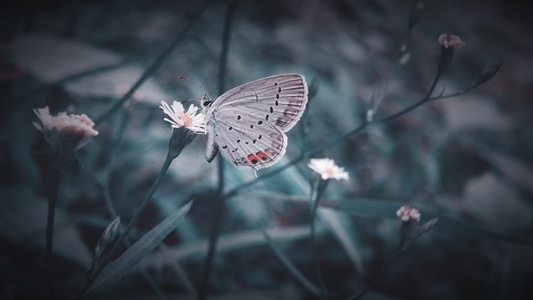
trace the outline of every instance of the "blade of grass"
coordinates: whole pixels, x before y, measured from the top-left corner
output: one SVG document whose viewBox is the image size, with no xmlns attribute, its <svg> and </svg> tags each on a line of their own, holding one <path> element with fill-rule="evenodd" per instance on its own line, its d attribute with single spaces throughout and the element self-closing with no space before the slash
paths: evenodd
<svg viewBox="0 0 533 300">
<path fill-rule="evenodd" d="M 96 279 L 88 290 L 86 295 L 93 296 L 102 293 L 118 282 L 125 276 L 146 256 L 156 247 L 160 244 L 163 239 L 175 228 L 190 209 L 192 201 L 166 218 L 135 243 L 118 258 L 106 266 Z"/>
</svg>

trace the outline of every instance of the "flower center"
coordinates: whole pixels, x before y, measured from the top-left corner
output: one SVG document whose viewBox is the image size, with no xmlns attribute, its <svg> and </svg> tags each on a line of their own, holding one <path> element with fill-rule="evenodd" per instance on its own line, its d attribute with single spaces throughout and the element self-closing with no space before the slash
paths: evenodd
<svg viewBox="0 0 533 300">
<path fill-rule="evenodd" d="M 326 168 L 324 171 L 324 172 L 327 176 L 332 177 L 335 175 L 335 170 L 332 168 Z"/>
<path fill-rule="evenodd" d="M 187 128 L 191 126 L 193 123 L 193 118 L 189 115 L 185 113 L 180 113 L 178 117 L 183 121 L 183 126 Z"/>
</svg>

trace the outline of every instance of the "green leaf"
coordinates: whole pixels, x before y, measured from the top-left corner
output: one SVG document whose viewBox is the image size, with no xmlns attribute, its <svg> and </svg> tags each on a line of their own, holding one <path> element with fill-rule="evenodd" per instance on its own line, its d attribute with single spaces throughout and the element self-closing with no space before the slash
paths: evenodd
<svg viewBox="0 0 533 300">
<path fill-rule="evenodd" d="M 469 237 L 484 238 L 503 241 L 515 244 L 528 245 L 533 245 L 533 240 L 526 240 L 506 235 L 483 228 L 452 217 L 435 213 L 425 209 L 421 209 L 417 207 L 412 207 L 419 210 L 421 217 L 420 222 L 424 222 L 434 218 L 438 218 L 438 222 L 433 226 L 432 231 L 434 231 L 445 234 Z M 345 213 L 363 217 L 378 217 L 396 219 L 400 221 L 396 215 L 396 211 L 400 208 L 402 204 L 395 202 L 381 200 L 363 199 L 355 200 L 342 200 L 336 201 L 337 209 Z"/>
<path fill-rule="evenodd" d="M 87 295 L 93 296 L 102 293 L 125 277 L 136 265 L 156 247 L 160 244 L 163 239 L 176 227 L 189 210 L 193 202 L 186 205 L 169 216 L 147 233 L 115 260 L 106 266 L 94 282 L 87 292 Z"/>
</svg>

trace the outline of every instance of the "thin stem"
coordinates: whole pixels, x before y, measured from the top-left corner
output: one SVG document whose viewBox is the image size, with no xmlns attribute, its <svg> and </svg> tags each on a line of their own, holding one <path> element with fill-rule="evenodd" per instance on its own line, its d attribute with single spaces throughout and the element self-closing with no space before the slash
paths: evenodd
<svg viewBox="0 0 533 300">
<path fill-rule="evenodd" d="M 82 286 L 76 293 L 73 297 L 75 300 L 83 296 L 83 295 L 102 271 L 105 266 L 110 262 L 113 256 L 118 250 L 119 245 L 123 243 L 129 232 L 130 232 L 134 225 L 140 217 L 141 213 L 147 205 L 160 184 L 162 179 L 166 173 L 172 162 L 175 157 L 169 152 L 158 175 L 146 197 L 142 201 L 132 218 L 128 224 L 125 228 L 120 237 L 106 257 L 102 258 L 102 262 L 94 269 L 91 269 L 87 272 L 92 275 L 86 280 Z"/>
<path fill-rule="evenodd" d="M 289 163 L 279 168 L 264 174 L 260 177 L 251 180 L 240 185 L 225 193 L 223 197 L 230 197 L 235 195 L 242 190 L 279 173 L 301 161 L 303 159 L 341 142 L 348 138 L 357 134 L 364 130 L 368 126 L 373 124 L 384 123 L 392 120 L 411 111 L 432 99 L 431 96 L 441 76 L 436 75 L 426 95 L 412 105 L 407 107 L 396 113 L 368 123 L 366 119 L 354 129 L 323 144 L 306 151 L 301 155 Z"/>
<path fill-rule="evenodd" d="M 60 173 L 58 169 L 53 166 L 50 169 L 51 176 L 50 176 L 48 188 L 48 209 L 46 231 L 46 244 L 45 248 L 46 258 L 46 265 L 47 281 L 49 293 L 51 299 L 55 299 L 54 269 L 53 256 L 53 236 L 54 230 L 55 210 L 58 197 L 59 186 L 60 178 Z"/>
<path fill-rule="evenodd" d="M 431 101 L 455 97 L 463 95 L 469 92 L 478 86 L 480 85 L 476 83 L 474 83 L 472 84 L 461 91 L 446 95 L 435 96 L 430 98 Z"/>
<path fill-rule="evenodd" d="M 213 224 L 209 238 L 209 243 L 208 250 L 204 264 L 204 268 L 200 280 L 200 285 L 197 298 L 199 300 L 205 300 L 207 297 L 209 286 L 209 279 L 212 271 L 214 258 L 216 251 L 216 247 L 220 230 L 220 224 L 223 218 L 226 197 L 219 197 L 216 202 L 216 205 L 214 209 L 214 217 Z M 225 18 L 225 22 L 222 41 L 222 47 L 219 66 L 219 74 L 218 78 L 219 94 L 223 93 L 225 89 L 225 83 L 228 54 L 233 20 L 237 6 L 237 0 L 228 0 Z M 224 188 L 224 166 L 222 157 L 218 157 L 218 178 L 217 195 L 221 196 Z"/>
<path fill-rule="evenodd" d="M 434 79 L 430 88 L 424 97 L 418 101 L 414 104 L 403 109 L 398 112 L 388 116 L 384 117 L 373 122 L 374 123 L 383 123 L 392 120 L 413 110 L 425 103 L 429 101 L 434 90 L 439 80 L 441 75 L 437 74 Z"/>
<path fill-rule="evenodd" d="M 186 288 L 189 292 L 191 297 L 196 297 L 198 293 L 195 287 L 188 276 L 186 272 L 180 264 L 179 260 L 175 260 L 170 264 L 174 271 L 183 282 Z M 159 246 L 160 250 L 165 253 L 169 253 L 170 251 L 168 247 L 163 243 L 162 242 Z"/>
<path fill-rule="evenodd" d="M 327 289 L 322 276 L 320 268 L 320 261 L 318 244 L 316 240 L 316 232 L 315 225 L 316 215 L 320 200 L 329 182 L 329 180 L 318 179 L 318 182 L 315 187 L 312 191 L 311 196 L 311 201 L 310 224 L 310 233 L 312 245 L 313 254 L 315 263 L 315 271 L 317 275 L 321 290 L 320 296 L 323 300 L 327 298 Z"/>
<path fill-rule="evenodd" d="M 236 187 L 230 190 L 223 194 L 223 198 L 228 198 L 233 196 L 239 193 L 240 191 L 245 189 L 256 184 L 257 183 L 280 173 L 304 159 L 307 155 L 303 154 L 301 155 L 290 162 L 283 166 L 268 172 L 259 177 L 253 179 L 247 182 L 243 183 Z"/>
<path fill-rule="evenodd" d="M 196 23 L 207 7 L 210 1 L 206 0 L 192 17 L 186 27 L 182 29 L 182 30 L 170 44 L 167 48 L 165 48 L 152 64 L 148 67 L 142 75 L 126 94 L 106 112 L 94 122 L 97 126 L 119 110 L 122 106 L 135 92 L 147 80 L 155 73 L 167 58 L 171 55 L 174 50 L 183 40 Z"/>
<path fill-rule="evenodd" d="M 221 95 L 225 90 L 227 70 L 227 64 L 231 33 L 232 25 L 237 5 L 237 0 L 229 0 L 226 12 L 225 19 L 225 23 L 223 32 L 222 43 L 222 48 L 219 61 L 218 86 L 218 94 Z M 217 189 L 218 193 L 222 193 L 224 186 L 224 165 L 223 158 L 219 155 L 218 162 L 218 184 Z"/>
<path fill-rule="evenodd" d="M 170 155 L 167 155 L 162 167 L 156 179 L 150 189 L 146 197 L 144 198 L 130 221 L 127 226 L 121 234 L 121 236 L 115 246 L 111 251 L 109 257 L 118 249 L 117 245 L 123 242 L 133 227 L 140 217 L 141 214 L 145 207 L 147 206 L 153 195 L 159 186 L 163 178 L 171 164 L 174 158 Z"/>
<path fill-rule="evenodd" d="M 226 79 L 227 71 L 227 62 L 230 42 L 231 32 L 234 16 L 236 10 L 237 4 L 237 0 L 229 0 L 227 8 L 225 17 L 225 21 L 222 40 L 222 47 L 219 62 L 218 85 L 218 91 L 220 96 L 225 90 Z"/>
<path fill-rule="evenodd" d="M 383 280 L 390 269 L 400 256 L 401 252 L 402 251 L 397 251 L 389 262 L 385 267 L 367 287 L 359 293 L 347 299 L 348 300 L 356 300 L 360 299 L 365 295 L 373 288 L 376 286 Z"/>
<path fill-rule="evenodd" d="M 197 300 L 205 300 L 207 297 L 209 286 L 209 281 L 210 275 L 212 271 L 214 258 L 216 251 L 216 247 L 220 231 L 220 225 L 222 221 L 224 213 L 225 199 L 227 198 L 219 198 L 215 200 L 216 205 L 214 209 L 214 217 L 212 226 L 209 238 L 208 250 L 206 256 L 203 269 L 200 280 L 200 287 L 199 285 Z"/>
<path fill-rule="evenodd" d="M 265 238 L 268 244 L 276 256 L 294 277 L 308 290 L 316 296 L 320 296 L 322 291 L 317 287 L 303 275 L 289 259 L 283 253 L 275 244 L 275 243 L 272 239 L 268 233 L 263 227 L 259 227 L 259 229 Z"/>
</svg>

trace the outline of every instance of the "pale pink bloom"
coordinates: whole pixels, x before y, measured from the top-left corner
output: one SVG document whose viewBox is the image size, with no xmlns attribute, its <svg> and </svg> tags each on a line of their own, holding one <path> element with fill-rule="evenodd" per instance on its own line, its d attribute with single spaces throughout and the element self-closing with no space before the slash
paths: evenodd
<svg viewBox="0 0 533 300">
<path fill-rule="evenodd" d="M 438 39 L 439 43 L 440 46 L 446 48 L 454 48 L 459 49 L 466 45 L 461 39 L 459 36 L 450 34 L 448 34 L 444 33 L 440 35 Z"/>
<path fill-rule="evenodd" d="M 53 143 L 59 142 L 63 143 L 66 142 L 75 144 L 77 150 L 78 149 L 87 143 L 93 136 L 97 136 L 99 132 L 94 129 L 94 122 L 89 117 L 84 114 L 79 115 L 69 114 L 62 112 L 59 113 L 55 116 L 51 115 L 48 106 L 43 108 L 33 109 L 41 123 L 33 122 L 34 126 L 40 131 L 42 132 L 48 142 Z M 60 141 L 56 139 L 62 139 Z"/>
<path fill-rule="evenodd" d="M 396 213 L 396 214 L 402 221 L 406 222 L 412 220 L 414 220 L 418 222 L 420 219 L 420 214 L 418 210 L 416 209 L 410 208 L 410 206 L 408 205 L 403 205 Z"/>
<path fill-rule="evenodd" d="M 174 101 L 170 107 L 166 102 L 162 101 L 160 107 L 166 115 L 170 117 L 163 120 L 169 122 L 173 128 L 179 128 L 184 127 L 188 129 L 197 133 L 206 134 L 205 120 L 205 116 L 202 112 L 198 112 L 198 108 L 194 105 L 190 105 L 187 111 L 185 111 L 184 106 L 179 101 Z"/>
<path fill-rule="evenodd" d="M 311 159 L 309 163 L 308 162 L 308 167 L 319 174 L 323 180 L 331 179 L 342 180 L 340 179 L 349 180 L 349 175 L 343 168 L 336 165 L 333 159 L 325 158 L 321 159 Z"/>
</svg>

